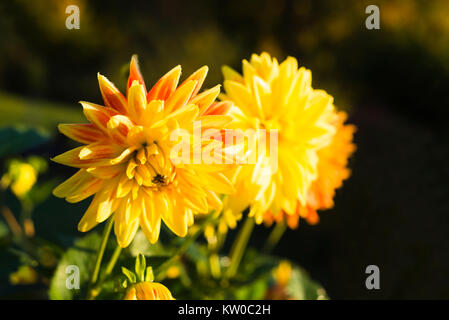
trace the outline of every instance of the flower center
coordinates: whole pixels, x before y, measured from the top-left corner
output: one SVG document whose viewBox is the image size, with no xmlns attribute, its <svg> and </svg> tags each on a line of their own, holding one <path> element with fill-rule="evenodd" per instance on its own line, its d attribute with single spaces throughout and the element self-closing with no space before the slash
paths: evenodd
<svg viewBox="0 0 449 320">
<path fill-rule="evenodd" d="M 172 182 L 175 176 L 175 171 L 173 165 L 162 148 L 155 142 L 148 144 L 144 144 L 136 151 L 134 153 L 127 166 L 126 173 L 129 179 L 134 179 L 140 186 L 151 187 L 157 189 L 167 186 Z"/>
</svg>

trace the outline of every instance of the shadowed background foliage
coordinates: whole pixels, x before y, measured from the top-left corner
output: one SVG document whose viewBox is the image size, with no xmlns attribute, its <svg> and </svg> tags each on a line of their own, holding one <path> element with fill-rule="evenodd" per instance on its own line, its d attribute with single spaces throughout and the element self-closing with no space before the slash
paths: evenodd
<svg viewBox="0 0 449 320">
<path fill-rule="evenodd" d="M 358 148 L 351 162 L 352 176 L 338 192 L 334 209 L 321 214 L 321 222 L 316 226 L 300 225 L 299 229 L 285 233 L 275 252 L 301 264 L 328 292 L 331 298 L 401 299 L 406 298 L 449 298 L 449 207 L 449 19 L 449 2 L 444 0 L 376 1 L 381 13 L 381 30 L 365 29 L 365 8 L 373 1 L 295 1 L 289 0 L 171 1 L 114 1 L 60 0 L 36 1 L 14 0 L 0 3 L 0 28 L 2 35 L 0 46 L 0 123 L 2 127 L 17 125 L 38 128 L 50 136 L 49 142 L 31 148 L 20 156 L 35 154 L 48 158 L 68 149 L 70 142 L 56 132 L 56 123 L 82 121 L 79 99 L 102 103 L 95 73 L 102 72 L 122 90 L 125 83 L 126 65 L 133 53 L 139 54 L 143 75 L 150 84 L 177 64 L 182 64 L 184 76 L 205 64 L 210 66 L 206 87 L 222 82 L 220 66 L 226 64 L 240 70 L 241 59 L 265 50 L 282 60 L 290 54 L 313 72 L 313 87 L 324 89 L 334 96 L 336 105 L 350 113 L 349 121 L 357 125 L 356 141 Z M 89 201 L 71 206 L 51 196 L 38 205 L 35 211 L 36 233 L 64 245 L 77 235 L 76 226 Z M 0 276 L 0 295 L 13 297 L 15 289 L 8 284 L 8 274 L 17 268 L 18 258 L 0 247 L 2 264 Z M 381 275 L 381 289 L 370 291 L 365 288 L 365 267 L 371 264 L 379 265 Z M 38 179 L 51 182 L 61 181 L 75 171 L 50 162 L 48 172 Z M 81 29 L 67 31 L 65 9 L 68 4 L 77 4 L 81 12 Z M 268 233 L 264 227 L 258 227 L 250 242 L 256 247 Z M 5 200 L 13 211 L 19 207 L 11 195 Z M 2 171 L 7 159 L 1 158 Z M 28 297 L 22 290 L 19 297 Z"/>
</svg>

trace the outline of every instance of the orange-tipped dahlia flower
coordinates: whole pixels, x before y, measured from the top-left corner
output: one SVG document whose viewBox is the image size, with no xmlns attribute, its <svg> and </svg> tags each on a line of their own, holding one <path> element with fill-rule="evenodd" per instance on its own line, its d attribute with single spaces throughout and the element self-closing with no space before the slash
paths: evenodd
<svg viewBox="0 0 449 320">
<path fill-rule="evenodd" d="M 145 281 L 147 282 L 140 282 L 132 285 L 127 291 L 123 299 L 124 300 L 175 300 L 172 295 L 168 288 L 163 285 L 159 283 L 155 282 Z"/>
<path fill-rule="evenodd" d="M 319 176 L 319 165 L 320 151 L 331 145 L 337 128 L 334 123 L 336 113 L 332 97 L 324 91 L 311 88 L 311 72 L 303 67 L 299 68 L 296 58 L 289 57 L 280 64 L 266 52 L 259 55 L 253 54 L 250 61 L 243 60 L 243 76 L 228 67 L 223 67 L 225 94 L 222 98 L 230 100 L 235 104 L 230 113 L 234 117 L 233 126 L 245 129 L 249 128 L 257 131 L 258 145 L 277 142 L 277 148 L 272 149 L 267 145 L 265 149 L 270 151 L 263 153 L 257 152 L 256 162 L 244 165 L 236 171 L 232 178 L 238 192 L 226 198 L 226 206 L 237 214 L 249 206 L 250 216 L 254 216 L 257 223 L 275 218 L 282 219 L 284 215 L 291 225 L 301 213 L 311 204 L 310 193 L 313 183 Z M 326 182 L 330 168 L 324 170 L 318 184 L 338 184 L 334 182 Z M 277 140 L 266 139 L 268 130 L 277 130 Z M 326 194 L 326 199 L 333 196 L 333 188 L 319 189 Z M 337 155 L 338 160 L 348 155 Z M 273 154 L 272 150 L 276 150 L 278 154 Z M 324 195 L 320 194 L 320 199 L 324 199 Z M 329 179 L 335 179 L 333 174 Z M 241 197 L 241 193 L 248 196 Z"/>
<path fill-rule="evenodd" d="M 217 194 L 234 192 L 233 186 L 221 172 L 221 165 L 173 161 L 171 150 L 177 143 L 171 136 L 176 130 L 183 129 L 188 133 L 188 141 L 195 140 L 201 134 L 192 129 L 192 122 L 201 121 L 201 130 L 212 128 L 219 130 L 230 121 L 230 117 L 225 115 L 231 106 L 229 102 L 213 103 L 220 92 L 219 85 L 198 94 L 208 71 L 207 66 L 202 67 L 178 86 L 181 70 L 180 66 L 175 67 L 160 79 L 148 92 L 137 63 L 137 58 L 133 55 L 125 96 L 107 79 L 98 73 L 99 84 L 105 106 L 81 101 L 84 113 L 89 122 L 85 124 L 60 124 L 59 131 L 68 137 L 84 145 L 55 157 L 53 161 L 80 169 L 77 173 L 54 190 L 54 195 L 75 203 L 94 195 L 92 202 L 79 223 L 78 229 L 84 233 L 113 215 L 115 233 L 120 247 L 129 246 L 140 224 L 149 242 L 154 243 L 158 240 L 161 220 L 177 235 L 182 237 L 186 235 L 188 227 L 193 224 L 194 213 L 207 213 L 212 209 L 220 210 L 222 204 Z M 200 153 L 212 141 L 203 139 L 192 154 Z M 223 157 L 227 156 L 228 149 L 223 149 Z"/>
</svg>

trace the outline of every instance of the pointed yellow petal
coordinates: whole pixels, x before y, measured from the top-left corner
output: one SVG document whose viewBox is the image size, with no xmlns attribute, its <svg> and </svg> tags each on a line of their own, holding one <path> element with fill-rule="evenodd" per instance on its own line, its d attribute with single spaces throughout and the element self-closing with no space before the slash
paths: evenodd
<svg viewBox="0 0 449 320">
<path fill-rule="evenodd" d="M 81 168 L 99 166 L 110 164 L 109 163 L 110 160 L 106 159 L 97 159 L 81 160 L 79 156 L 80 152 L 86 147 L 82 146 L 68 151 L 51 159 L 53 161 L 65 165 L 73 167 Z"/>
<path fill-rule="evenodd" d="M 143 201 L 143 208 L 142 213 L 140 217 L 140 225 L 144 233 L 148 240 L 152 244 L 156 243 L 159 237 L 160 228 L 161 220 L 160 213 L 155 210 L 152 200 L 152 197 L 146 196 L 141 198 L 141 201 Z"/>
<path fill-rule="evenodd" d="M 87 168 L 87 172 L 94 176 L 95 177 L 102 179 L 111 179 L 117 176 L 121 173 L 124 172 L 125 168 L 123 165 L 112 165 L 110 166 L 103 166 Z"/>
<path fill-rule="evenodd" d="M 80 160 L 88 160 L 109 159 L 114 158 L 118 156 L 123 152 L 123 148 L 117 145 L 106 143 L 101 141 L 99 142 L 92 143 L 82 148 L 79 154 Z"/>
<path fill-rule="evenodd" d="M 94 126 L 93 124 L 58 124 L 58 128 L 60 132 L 69 138 L 75 141 L 87 144 L 105 138 L 105 134 Z"/>
<path fill-rule="evenodd" d="M 87 210 L 78 225 L 78 230 L 82 232 L 86 232 L 90 230 L 98 224 L 102 222 L 108 218 L 112 214 L 114 207 L 115 198 L 113 195 L 113 188 L 109 187 L 100 192 L 96 194 Z"/>
<path fill-rule="evenodd" d="M 111 117 L 107 124 L 108 133 L 109 135 L 116 143 L 123 144 L 126 142 L 126 138 L 128 134 L 128 133 L 134 125 L 131 119 L 126 116 L 122 115 L 116 115 Z"/>
<path fill-rule="evenodd" d="M 114 232 L 116 236 L 119 246 L 123 248 L 127 247 L 133 239 L 137 231 L 139 224 L 139 217 L 132 214 L 133 209 L 137 211 L 138 207 L 132 209 L 132 205 L 129 201 L 122 201 L 115 214 L 114 221 Z"/>
<path fill-rule="evenodd" d="M 138 81 L 134 81 L 129 89 L 128 94 L 128 108 L 131 118 L 135 120 L 137 123 L 141 123 L 141 117 L 143 116 L 146 106 L 147 102 L 146 97 L 146 92 L 144 86 L 138 83 Z"/>
<path fill-rule="evenodd" d="M 99 129 L 107 133 L 107 124 L 111 117 L 118 114 L 118 112 L 111 108 L 102 106 L 87 102 L 81 101 L 83 107 L 83 111 L 87 119 Z"/>
<path fill-rule="evenodd" d="M 164 119 L 161 121 L 169 121 L 170 119 L 174 120 L 179 123 L 179 124 L 182 128 L 184 125 L 188 125 L 192 123 L 196 118 L 199 113 L 199 111 L 198 107 L 194 104 L 188 104 L 176 110 L 170 114 Z"/>
<path fill-rule="evenodd" d="M 181 66 L 178 65 L 161 78 L 152 88 L 147 95 L 147 101 L 158 100 L 166 100 L 172 95 L 176 88 L 181 74 Z"/>
<path fill-rule="evenodd" d="M 130 87 L 134 81 L 137 81 L 143 86 L 145 93 L 146 91 L 144 80 L 139 67 L 138 59 L 137 55 L 133 55 L 131 59 L 130 66 L 130 71 L 128 80 L 127 85 L 127 96 L 129 95 L 128 91 Z"/>
<path fill-rule="evenodd" d="M 200 172 L 202 173 L 198 173 L 200 180 L 201 178 L 204 182 L 203 183 L 207 185 L 211 190 L 216 192 L 218 193 L 227 194 L 234 193 L 235 191 L 233 184 L 229 181 L 227 177 L 221 173 L 214 173 Z"/>
<path fill-rule="evenodd" d="M 205 116 L 198 117 L 197 120 L 202 122 L 201 123 L 201 128 L 205 129 L 206 128 L 215 128 L 219 129 L 223 128 L 227 125 L 233 121 L 231 120 L 233 120 L 231 116 L 221 115 L 203 115 Z"/>
<path fill-rule="evenodd" d="M 254 105 L 254 98 L 253 98 L 250 90 L 242 84 L 234 81 L 226 80 L 224 82 L 224 87 L 226 91 L 227 95 L 246 115 L 250 115 L 257 116 L 258 114 Z"/>
<path fill-rule="evenodd" d="M 223 101 L 218 103 L 214 103 L 200 113 L 202 115 L 227 115 L 233 105 L 234 104 L 230 101 Z"/>
<path fill-rule="evenodd" d="M 117 198 L 122 198 L 128 195 L 131 191 L 133 187 L 134 183 L 134 181 L 130 179 L 125 175 L 124 174 L 120 180 L 117 186 L 116 195 Z"/>
<path fill-rule="evenodd" d="M 80 169 L 80 170 L 68 179 L 62 183 L 53 190 L 53 195 L 60 198 L 64 198 L 81 182 L 85 180 L 89 176 L 84 169 Z"/>
<path fill-rule="evenodd" d="M 174 93 L 168 98 L 166 103 L 165 106 L 165 110 L 166 114 L 171 112 L 184 106 L 190 99 L 197 84 L 197 80 L 191 80 L 178 87 Z"/>
<path fill-rule="evenodd" d="M 202 67 L 196 71 L 185 80 L 181 85 L 181 86 L 192 80 L 198 81 L 197 82 L 192 94 L 192 97 L 196 95 L 199 91 L 202 86 L 204 81 L 206 77 L 208 72 L 208 67 L 206 66 L 204 66 Z"/>
<path fill-rule="evenodd" d="M 219 94 L 220 92 L 220 85 L 217 85 L 217 86 L 205 91 L 198 95 L 194 97 L 190 100 L 190 103 L 198 105 L 200 112 L 201 113 L 211 105 L 215 100 Z"/>
<path fill-rule="evenodd" d="M 66 201 L 70 203 L 74 203 L 79 202 L 85 199 L 98 192 L 102 189 L 104 185 L 104 180 L 96 178 L 90 175 L 85 181 L 81 181 L 76 187 L 72 189 L 70 193 L 66 196 Z"/>
<path fill-rule="evenodd" d="M 225 80 L 227 80 L 239 82 L 243 83 L 243 77 L 237 72 L 233 69 L 226 65 L 222 67 L 222 72 Z"/>
<path fill-rule="evenodd" d="M 127 103 L 125 98 L 120 91 L 116 88 L 114 84 L 105 77 L 98 73 L 98 80 L 101 93 L 106 106 L 112 108 L 116 110 L 122 114 L 127 114 Z"/>
</svg>

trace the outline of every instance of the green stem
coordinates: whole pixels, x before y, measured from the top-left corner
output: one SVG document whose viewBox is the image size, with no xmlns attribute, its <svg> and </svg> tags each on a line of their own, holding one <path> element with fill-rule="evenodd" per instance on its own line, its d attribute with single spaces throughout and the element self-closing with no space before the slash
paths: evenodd
<svg viewBox="0 0 449 320">
<path fill-rule="evenodd" d="M 102 286 L 104 282 L 112 272 L 121 253 L 122 249 L 119 245 L 117 245 L 115 250 L 106 268 L 104 273 L 100 279 L 90 290 L 90 294 L 89 298 L 91 299 L 98 295 L 101 291 L 102 290 Z"/>
<path fill-rule="evenodd" d="M 110 218 L 109 219 L 106 223 L 103 233 L 103 237 L 99 248 L 97 252 L 97 254 L 94 271 L 90 280 L 88 288 L 88 299 L 89 299 L 93 298 L 93 294 L 92 289 L 97 281 L 103 256 L 104 254 L 107 243 L 111 230 L 112 230 L 113 220 L 114 219 Z"/>
<path fill-rule="evenodd" d="M 185 240 L 182 244 L 175 252 L 172 257 L 167 260 L 155 269 L 155 281 L 160 281 L 164 276 L 164 271 L 175 262 L 179 259 L 179 258 L 188 248 L 203 232 L 206 226 L 212 221 L 217 218 L 217 212 L 213 211 L 205 220 L 197 231 L 191 236 Z"/>
<path fill-rule="evenodd" d="M 242 258 L 255 223 L 253 218 L 247 217 L 243 226 L 240 230 L 238 235 L 231 249 L 230 258 L 231 262 L 226 274 L 227 278 L 232 278 L 236 273 Z"/>
<path fill-rule="evenodd" d="M 110 275 L 115 266 L 116 263 L 121 253 L 122 249 L 118 244 L 106 268 L 104 276 L 105 278 Z"/>
<path fill-rule="evenodd" d="M 280 221 L 282 222 L 277 223 L 271 232 L 265 243 L 263 247 L 262 252 L 267 254 L 271 252 L 278 243 L 287 228 L 287 225 L 285 221 Z"/>
</svg>

